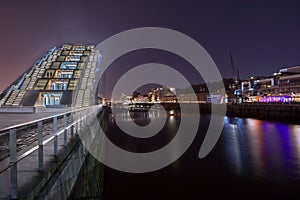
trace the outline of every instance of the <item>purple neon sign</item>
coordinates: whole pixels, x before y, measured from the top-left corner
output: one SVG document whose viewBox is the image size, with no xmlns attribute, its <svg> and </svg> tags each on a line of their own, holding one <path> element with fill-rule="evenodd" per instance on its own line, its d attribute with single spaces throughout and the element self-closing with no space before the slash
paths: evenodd
<svg viewBox="0 0 300 200">
<path fill-rule="evenodd" d="M 292 101 L 292 97 L 288 96 L 262 96 L 259 100 L 259 102 L 266 102 L 266 103 L 270 102 L 274 102 L 287 103 Z"/>
</svg>

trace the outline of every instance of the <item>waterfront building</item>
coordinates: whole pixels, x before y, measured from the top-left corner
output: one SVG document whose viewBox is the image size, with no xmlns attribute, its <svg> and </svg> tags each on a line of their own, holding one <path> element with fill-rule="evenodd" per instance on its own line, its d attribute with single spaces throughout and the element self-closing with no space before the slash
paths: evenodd
<svg viewBox="0 0 300 200">
<path fill-rule="evenodd" d="M 98 51 L 94 49 L 94 45 L 72 45 L 66 44 L 59 48 L 54 47 L 31 67 L 17 80 L 8 88 L 3 93 L 1 97 L 1 106 L 33 106 L 37 107 L 41 106 L 48 107 L 58 107 L 73 106 L 77 107 L 84 106 L 88 106 L 89 98 L 93 98 L 88 86 L 92 84 L 92 80 L 94 77 L 94 72 L 101 57 Z"/>
<path fill-rule="evenodd" d="M 266 102 L 300 102 L 300 66 L 296 66 L 294 67 L 290 67 L 281 69 L 275 73 L 271 76 L 265 77 L 252 77 L 248 79 L 241 81 L 241 89 L 243 94 L 243 98 L 247 101 L 253 102 L 257 101 Z"/>
</svg>

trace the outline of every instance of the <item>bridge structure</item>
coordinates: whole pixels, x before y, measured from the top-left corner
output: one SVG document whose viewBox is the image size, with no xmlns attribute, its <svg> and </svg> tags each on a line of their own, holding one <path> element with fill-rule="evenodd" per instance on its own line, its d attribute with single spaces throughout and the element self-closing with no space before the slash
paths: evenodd
<svg viewBox="0 0 300 200">
<path fill-rule="evenodd" d="M 87 127 L 96 120 L 103 108 L 98 102 L 97 95 L 97 73 L 100 69 L 101 55 L 94 45 L 68 45 L 51 48 L 47 53 L 15 81 L 1 94 L 0 99 L 1 104 L 0 109 L 0 199 L 65 199 L 70 196 L 76 184 L 78 175 L 88 154 L 81 142 L 78 134 L 89 134 Z"/>
</svg>

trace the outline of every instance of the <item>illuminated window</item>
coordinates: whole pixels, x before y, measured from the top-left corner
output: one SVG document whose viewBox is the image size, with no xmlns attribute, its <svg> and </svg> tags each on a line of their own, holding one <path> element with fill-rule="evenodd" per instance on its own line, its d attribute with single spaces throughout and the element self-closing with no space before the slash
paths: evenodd
<svg viewBox="0 0 300 200">
<path fill-rule="evenodd" d="M 86 56 L 87 56 L 91 53 L 88 51 L 84 51 L 83 55 Z"/>
<path fill-rule="evenodd" d="M 73 78 L 80 78 L 81 72 L 80 70 L 76 70 L 78 71 L 74 71 L 74 75 Z"/>
<path fill-rule="evenodd" d="M 44 78 L 52 78 L 54 74 L 55 70 L 49 70 L 51 69 L 47 70 L 44 74 Z"/>
<path fill-rule="evenodd" d="M 60 105 L 61 97 L 62 97 L 62 93 L 42 93 L 41 97 L 42 99 L 41 98 L 42 102 L 41 100 L 43 106 L 59 105 Z"/>
<path fill-rule="evenodd" d="M 40 79 L 37 84 L 35 88 L 35 90 L 44 90 L 46 85 L 47 85 L 48 80 L 46 79 Z"/>
<path fill-rule="evenodd" d="M 59 56 L 57 59 L 57 61 L 61 61 L 61 62 L 65 60 L 66 57 L 64 56 Z"/>
<path fill-rule="evenodd" d="M 69 52 L 71 51 L 67 51 L 66 50 L 62 51 L 62 54 L 61 55 L 65 56 L 69 55 Z"/>
<path fill-rule="evenodd" d="M 83 62 L 79 62 L 78 65 L 78 69 L 83 69 L 84 65 L 84 63 Z"/>
<path fill-rule="evenodd" d="M 78 46 L 73 46 L 72 49 L 75 50 L 85 50 L 85 46 L 83 45 L 76 45 Z"/>
<path fill-rule="evenodd" d="M 59 62 L 53 62 L 51 66 L 52 69 L 58 69 L 61 63 Z"/>
<path fill-rule="evenodd" d="M 87 56 L 82 56 L 80 61 L 83 62 L 85 62 L 87 60 Z"/>
<path fill-rule="evenodd" d="M 83 55 L 83 51 L 74 50 L 70 51 L 70 54 L 68 55 L 82 56 Z"/>
<path fill-rule="evenodd" d="M 67 90 L 68 85 L 69 81 L 67 80 L 62 80 L 64 79 L 60 80 L 59 79 L 57 80 L 53 80 L 49 81 L 47 88 L 49 90 Z"/>
<path fill-rule="evenodd" d="M 78 80 L 71 80 L 68 87 L 68 90 L 75 90 L 78 83 Z"/>
<path fill-rule="evenodd" d="M 55 78 L 68 78 L 68 79 L 72 78 L 73 74 L 73 71 L 65 70 L 58 70 L 56 74 Z"/>
<path fill-rule="evenodd" d="M 76 69 L 77 67 L 77 62 L 62 62 L 60 68 L 61 69 Z"/>
<path fill-rule="evenodd" d="M 76 62 L 80 61 L 80 56 L 76 55 L 71 55 L 69 56 L 68 56 L 64 59 L 67 61 L 78 61 Z"/>
<path fill-rule="evenodd" d="M 63 48 L 63 50 L 71 50 L 72 46 L 70 45 L 64 45 Z"/>
</svg>

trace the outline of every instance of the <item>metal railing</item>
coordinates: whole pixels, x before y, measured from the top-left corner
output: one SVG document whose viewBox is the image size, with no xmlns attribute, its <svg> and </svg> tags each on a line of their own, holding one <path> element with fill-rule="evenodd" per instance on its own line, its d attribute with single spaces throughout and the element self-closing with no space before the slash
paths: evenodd
<svg viewBox="0 0 300 200">
<path fill-rule="evenodd" d="M 44 171 L 44 146 L 48 143 L 53 140 L 54 149 L 53 153 L 54 157 L 57 157 L 59 152 L 58 149 L 58 136 L 63 134 L 63 145 L 67 146 L 68 138 L 73 138 L 74 134 L 78 134 L 84 127 L 88 122 L 88 117 L 95 117 L 100 111 L 103 105 L 96 105 L 92 106 L 78 109 L 51 116 L 16 125 L 11 126 L 0 130 L 0 137 L 4 136 L 9 135 L 8 148 L 9 146 L 9 157 L 8 155 L 9 162 L 2 162 L 6 160 L 2 160 L 0 163 L 0 174 L 10 169 L 10 195 L 11 199 L 18 199 L 18 178 L 17 164 L 22 160 L 34 152 L 38 150 L 38 171 Z M 30 149 L 25 151 L 17 152 L 17 139 L 18 131 L 19 131 L 29 126 L 37 126 L 37 145 L 32 145 Z M 45 140 L 43 133 L 43 128 L 44 124 L 49 123 L 49 121 L 53 123 L 52 134 Z M 58 119 L 63 119 L 63 127 L 61 128 L 58 127 Z M 68 124 L 68 116 L 70 120 Z M 68 134 L 68 130 L 70 130 L 70 134 Z"/>
</svg>

